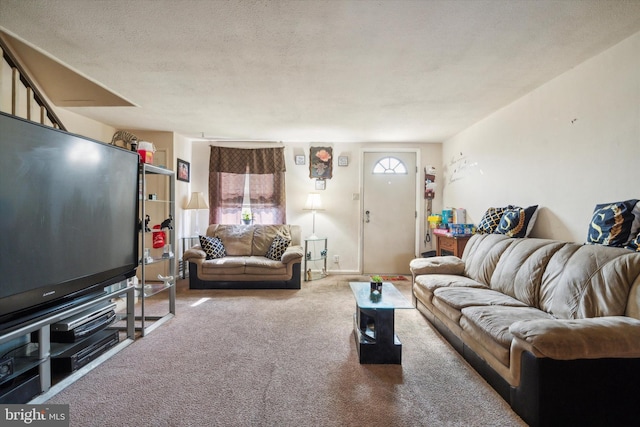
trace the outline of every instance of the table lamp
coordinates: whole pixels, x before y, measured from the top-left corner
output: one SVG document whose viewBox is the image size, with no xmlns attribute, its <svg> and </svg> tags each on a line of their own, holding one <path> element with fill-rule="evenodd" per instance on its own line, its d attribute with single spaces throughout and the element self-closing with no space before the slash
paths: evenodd
<svg viewBox="0 0 640 427">
<path fill-rule="evenodd" d="M 185 210 L 196 210 L 195 232 L 196 236 L 200 234 L 199 230 L 198 221 L 198 210 L 208 209 L 208 204 L 207 204 L 202 192 L 192 192 L 190 200 L 187 206 L 186 206 Z"/>
<path fill-rule="evenodd" d="M 324 210 L 322 207 L 322 203 L 321 199 L 320 194 L 316 193 L 309 193 L 305 204 L 303 210 L 311 210 L 313 215 L 313 223 L 312 234 L 308 239 L 316 239 L 318 238 L 315 233 L 315 215 L 317 210 Z"/>
</svg>

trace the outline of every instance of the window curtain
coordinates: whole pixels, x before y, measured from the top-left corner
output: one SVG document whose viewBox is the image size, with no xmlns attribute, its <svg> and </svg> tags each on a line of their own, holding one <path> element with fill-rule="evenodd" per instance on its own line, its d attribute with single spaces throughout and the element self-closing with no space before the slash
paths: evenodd
<svg viewBox="0 0 640 427">
<path fill-rule="evenodd" d="M 249 179 L 249 195 L 251 208 L 255 221 L 262 224 L 286 224 L 285 166 L 284 147 L 259 149 L 242 149 L 212 146 L 210 157 L 209 188 L 210 213 L 209 220 L 210 224 L 227 223 L 236 224 L 240 223 L 245 184 L 245 179 Z"/>
</svg>

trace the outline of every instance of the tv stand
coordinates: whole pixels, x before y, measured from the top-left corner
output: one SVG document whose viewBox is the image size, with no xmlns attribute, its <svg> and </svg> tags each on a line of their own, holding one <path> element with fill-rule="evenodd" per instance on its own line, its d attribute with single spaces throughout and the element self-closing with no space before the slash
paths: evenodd
<svg viewBox="0 0 640 427">
<path fill-rule="evenodd" d="M 6 399 L 2 403 L 29 403 L 34 404 L 43 403 L 100 364 L 133 342 L 135 338 L 134 301 L 133 295 L 134 287 L 125 281 L 104 288 L 105 292 L 69 309 L 56 310 L 49 315 L 26 321 L 7 332 L 0 332 L 0 345 L 13 342 L 19 343 L 15 349 L 8 351 L 12 358 L 10 373 L 0 378 L 0 399 Z M 52 372 L 52 346 L 50 338 L 51 325 L 83 312 L 100 302 L 120 297 L 124 297 L 126 304 L 125 313 L 118 313 L 118 318 L 126 323 L 123 339 L 77 370 L 61 376 Z M 31 340 L 31 334 L 37 335 L 37 339 Z"/>
</svg>

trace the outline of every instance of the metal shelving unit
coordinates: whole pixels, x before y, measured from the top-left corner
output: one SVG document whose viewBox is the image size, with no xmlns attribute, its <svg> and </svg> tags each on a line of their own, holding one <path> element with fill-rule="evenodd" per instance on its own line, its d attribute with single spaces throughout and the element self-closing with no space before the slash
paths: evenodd
<svg viewBox="0 0 640 427">
<path fill-rule="evenodd" d="M 142 222 L 140 253 L 140 282 L 136 289 L 140 300 L 139 308 L 140 314 L 136 316 L 137 328 L 143 337 L 170 319 L 175 315 L 176 283 L 176 259 L 175 252 L 176 248 L 175 233 L 174 229 L 153 230 L 149 232 L 144 231 L 144 220 L 151 211 L 156 217 L 158 212 L 162 212 L 160 222 L 170 217 L 175 219 L 175 173 L 171 170 L 143 163 L 140 168 L 141 189 L 140 194 L 140 210 Z M 145 306 L 145 300 L 163 292 L 168 292 L 168 311 L 161 315 L 149 315 Z M 152 240 L 154 232 L 166 232 L 165 248 L 153 248 Z M 148 271 L 152 266 L 166 266 L 167 274 L 162 274 L 167 280 L 158 279 L 158 274 L 152 278 Z M 166 197 L 159 199 L 149 199 L 149 191 L 161 191 L 166 192 Z M 147 182 L 150 176 L 160 177 L 156 185 L 163 188 L 155 188 Z M 170 245 L 169 253 L 165 252 L 166 244 Z M 149 249 L 149 258 L 145 257 L 145 251 Z M 153 220 L 158 222 L 158 217 Z"/>
</svg>

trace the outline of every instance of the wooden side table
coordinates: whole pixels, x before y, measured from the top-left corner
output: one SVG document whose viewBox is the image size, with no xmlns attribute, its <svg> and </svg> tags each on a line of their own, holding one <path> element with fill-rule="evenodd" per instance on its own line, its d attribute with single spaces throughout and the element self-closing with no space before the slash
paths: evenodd
<svg viewBox="0 0 640 427">
<path fill-rule="evenodd" d="M 455 237 L 451 236 L 437 235 L 436 233 L 436 256 L 447 255 L 453 255 L 461 258 L 465 247 L 468 241 L 471 236 L 457 236 Z"/>
</svg>

